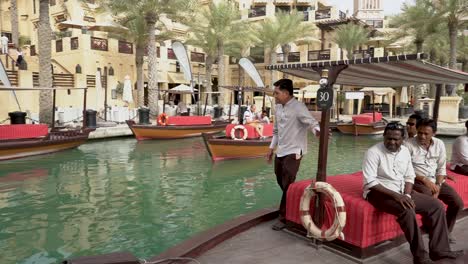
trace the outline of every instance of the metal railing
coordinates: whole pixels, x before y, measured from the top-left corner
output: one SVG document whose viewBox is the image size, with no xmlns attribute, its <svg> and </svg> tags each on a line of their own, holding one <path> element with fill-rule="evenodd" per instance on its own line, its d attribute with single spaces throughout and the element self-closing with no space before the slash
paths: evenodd
<svg viewBox="0 0 468 264">
<path fill-rule="evenodd" d="M 312 50 L 308 51 L 308 61 L 328 60 L 330 60 L 331 50 L 329 49 L 325 50 Z"/>
</svg>

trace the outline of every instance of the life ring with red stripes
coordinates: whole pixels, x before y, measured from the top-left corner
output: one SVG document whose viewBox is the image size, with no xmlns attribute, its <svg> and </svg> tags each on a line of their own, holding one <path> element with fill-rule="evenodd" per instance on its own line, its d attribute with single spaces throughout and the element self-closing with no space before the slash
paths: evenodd
<svg viewBox="0 0 468 264">
<path fill-rule="evenodd" d="M 230 134 L 232 139 L 235 140 L 243 140 L 247 139 L 248 135 L 248 132 L 244 125 L 235 125 L 231 130 Z M 243 136 L 239 138 L 238 137 L 237 138 L 235 132 L 238 130 L 243 130 Z"/>
<path fill-rule="evenodd" d="M 161 125 L 166 126 L 167 124 L 168 118 L 166 113 L 163 113 L 159 115 L 157 121 L 158 124 Z"/>
<path fill-rule="evenodd" d="M 308 232 L 308 236 L 313 238 L 331 241 L 339 237 L 344 240 L 344 235 L 342 231 L 346 223 L 346 213 L 344 201 L 338 191 L 328 183 L 318 181 L 308 186 L 304 191 L 301 198 L 300 205 L 301 220 L 303 225 Z M 316 193 L 324 193 L 332 198 L 335 211 L 335 218 L 333 223 L 328 230 L 322 230 L 315 225 L 309 211 L 311 198 L 318 194 Z"/>
</svg>

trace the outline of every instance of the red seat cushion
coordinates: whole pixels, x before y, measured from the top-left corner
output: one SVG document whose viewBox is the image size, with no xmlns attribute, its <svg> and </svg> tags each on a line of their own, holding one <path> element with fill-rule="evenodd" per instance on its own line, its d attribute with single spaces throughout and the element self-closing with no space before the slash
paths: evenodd
<svg viewBox="0 0 468 264">
<path fill-rule="evenodd" d="M 260 137 L 260 136 L 252 125 L 243 125 L 247 130 L 248 135 L 246 139 L 255 139 Z M 273 124 L 263 124 L 263 132 L 264 136 L 269 137 L 271 137 L 273 132 Z M 229 138 L 231 134 L 231 130 L 237 125 L 233 124 L 230 124 L 226 126 L 226 128 L 225 133 Z M 243 137 L 243 131 L 239 131 L 238 137 Z"/>
<path fill-rule="evenodd" d="M 33 138 L 45 136 L 48 134 L 48 126 L 44 124 L 19 124 L 15 125 L 0 125 L 0 140 L 15 139 L 29 138 Z"/>
<path fill-rule="evenodd" d="M 192 125 L 210 125 L 211 123 L 211 117 L 209 116 L 169 116 L 168 119 L 168 125 L 177 125 L 181 126 Z"/>
<path fill-rule="evenodd" d="M 358 172 L 351 174 L 328 177 L 327 180 L 342 196 L 346 206 L 347 220 L 346 225 L 343 231 L 345 237 L 344 241 L 361 248 L 365 248 L 396 237 L 403 234 L 396 220 L 395 216 L 376 210 L 372 205 L 362 198 L 363 190 L 363 177 L 362 172 Z M 286 219 L 295 223 L 302 225 L 300 217 L 301 216 L 299 208 L 300 200 L 305 188 L 311 183 L 311 180 L 303 180 L 290 185 L 287 195 Z M 468 206 L 468 177 L 457 174 L 457 183 L 450 181 L 447 183 L 454 187 L 464 201 L 466 209 Z M 326 214 L 324 228 L 329 227 L 334 217 L 334 212 L 331 203 L 326 204 Z M 418 214 L 418 220 L 420 226 L 421 224 L 420 217 Z M 309 213 L 313 214 L 313 207 Z M 452 172 L 447 173 L 456 175 Z"/>
<path fill-rule="evenodd" d="M 363 114 L 352 116 L 352 121 L 357 124 L 369 124 L 373 122 L 374 122 L 372 113 L 366 113 L 364 114 Z M 382 120 L 382 114 L 377 112 L 375 114 L 375 122 Z"/>
</svg>

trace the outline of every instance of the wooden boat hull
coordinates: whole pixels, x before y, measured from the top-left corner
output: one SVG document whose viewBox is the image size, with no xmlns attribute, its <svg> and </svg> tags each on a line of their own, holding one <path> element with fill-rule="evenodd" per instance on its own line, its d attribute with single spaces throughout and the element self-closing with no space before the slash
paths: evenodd
<svg viewBox="0 0 468 264">
<path fill-rule="evenodd" d="M 50 134 L 50 136 L 44 138 L 32 139 L 10 140 L 4 140 L 0 141 L 0 161 L 21 158 L 30 156 L 46 154 L 60 151 L 75 148 L 86 142 L 88 138 L 89 131 L 81 133 L 76 132 L 71 135 L 68 131 L 63 133 L 59 132 Z"/>
<path fill-rule="evenodd" d="M 265 157 L 269 150 L 269 147 L 271 142 L 271 138 L 263 140 L 234 140 L 225 136 L 217 137 L 212 134 L 207 134 L 203 133 L 203 138 L 208 151 L 213 161 L 216 161 L 230 159 L 237 159 L 254 158 Z"/>
<path fill-rule="evenodd" d="M 137 140 L 160 139 L 176 139 L 194 137 L 201 136 L 202 133 L 216 133 L 224 130 L 228 122 L 220 122 L 209 125 L 180 126 L 167 126 L 145 125 L 137 125 L 132 121 L 127 121 L 127 123 L 132 131 L 132 132 Z"/>
<path fill-rule="evenodd" d="M 346 134 L 351 134 L 356 136 L 361 135 L 376 135 L 383 134 L 386 124 L 382 122 L 378 122 L 378 123 L 369 124 L 365 124 L 345 123 L 337 124 L 337 128 L 341 133 Z"/>
</svg>

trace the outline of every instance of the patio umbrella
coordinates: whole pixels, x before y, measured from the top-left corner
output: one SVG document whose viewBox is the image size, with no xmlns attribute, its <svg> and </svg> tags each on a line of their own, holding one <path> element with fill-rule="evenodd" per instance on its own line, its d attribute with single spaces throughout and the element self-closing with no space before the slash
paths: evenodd
<svg viewBox="0 0 468 264">
<path fill-rule="evenodd" d="M 129 29 L 116 23 L 111 21 L 112 22 L 101 22 L 89 27 L 89 30 L 92 31 L 113 32 L 117 32 L 116 33 L 129 31 L 127 30 Z"/>
<path fill-rule="evenodd" d="M 102 87 L 101 76 L 100 71 L 97 71 L 96 74 L 95 78 L 96 78 L 95 82 L 96 94 L 96 108 L 95 110 L 99 113 L 102 109 L 103 108 Z"/>
<path fill-rule="evenodd" d="M 56 25 L 61 29 L 72 28 L 78 29 L 81 29 L 87 26 L 86 25 L 83 21 L 66 20 L 66 21 L 61 22 Z"/>
<path fill-rule="evenodd" d="M 407 86 L 403 86 L 401 92 L 400 99 L 400 103 L 405 104 L 409 103 L 408 102 L 408 97 Z"/>
<path fill-rule="evenodd" d="M 129 76 L 127 74 L 125 77 L 123 89 L 123 93 L 122 100 L 128 103 L 132 103 L 133 102 L 132 91 L 132 84 Z"/>
</svg>

